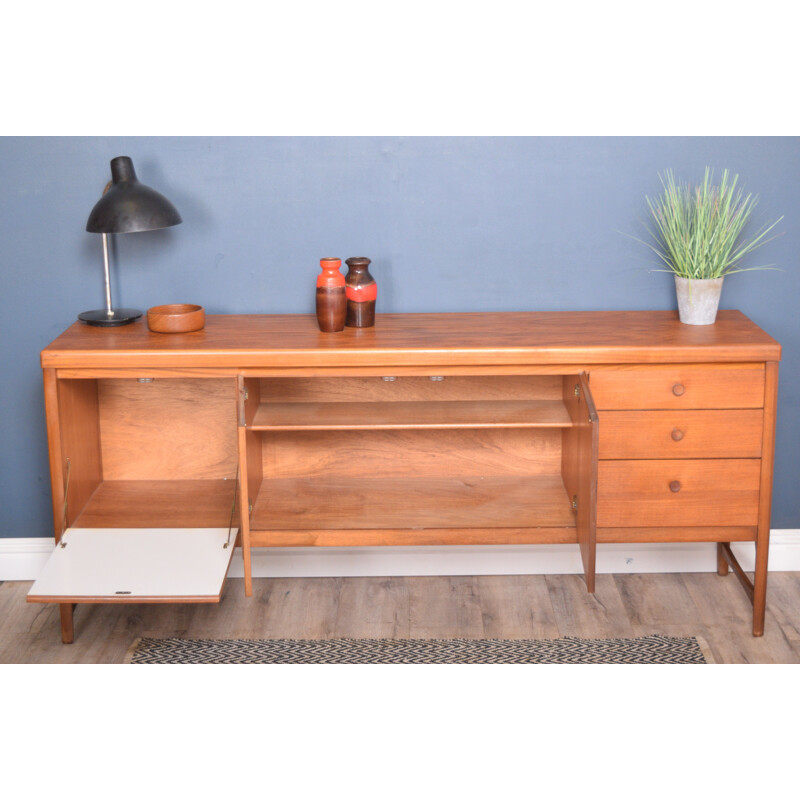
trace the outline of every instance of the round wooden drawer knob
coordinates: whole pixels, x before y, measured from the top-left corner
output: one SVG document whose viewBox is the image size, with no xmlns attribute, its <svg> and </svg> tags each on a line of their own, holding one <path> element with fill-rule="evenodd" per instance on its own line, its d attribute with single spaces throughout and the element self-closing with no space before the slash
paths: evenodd
<svg viewBox="0 0 800 800">
<path fill-rule="evenodd" d="M 674 480 L 670 482 L 669 487 L 671 491 L 671 492 L 676 493 L 680 491 L 681 487 L 681 483 L 676 480 Z"/>
<path fill-rule="evenodd" d="M 677 383 L 672 386 L 672 391 L 675 396 L 680 396 L 684 394 L 685 390 L 684 384 Z"/>
<path fill-rule="evenodd" d="M 673 428 L 671 435 L 672 439 L 677 442 L 682 440 L 684 436 L 684 432 L 678 428 Z"/>
</svg>

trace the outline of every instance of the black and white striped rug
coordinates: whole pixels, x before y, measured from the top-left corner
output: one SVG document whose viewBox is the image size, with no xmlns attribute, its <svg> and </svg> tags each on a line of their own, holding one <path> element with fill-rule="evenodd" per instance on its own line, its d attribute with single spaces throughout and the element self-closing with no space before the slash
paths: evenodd
<svg viewBox="0 0 800 800">
<path fill-rule="evenodd" d="M 549 640 L 460 639 L 346 639 L 312 640 L 278 639 L 254 640 L 243 639 L 223 640 L 164 638 L 143 638 L 136 641 L 129 652 L 127 662 L 135 664 L 697 664 L 714 663 L 705 641 L 696 637 L 682 638 L 652 635 L 637 638 L 617 639 L 584 639 L 571 637 Z"/>
</svg>

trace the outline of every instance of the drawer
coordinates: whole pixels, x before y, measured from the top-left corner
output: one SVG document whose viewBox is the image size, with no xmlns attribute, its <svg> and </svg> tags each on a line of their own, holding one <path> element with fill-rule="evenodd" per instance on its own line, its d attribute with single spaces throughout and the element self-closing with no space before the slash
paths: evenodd
<svg viewBox="0 0 800 800">
<path fill-rule="evenodd" d="M 608 411 L 604 412 L 599 430 L 599 459 L 757 458 L 761 455 L 763 412 L 760 408 L 739 410 Z"/>
<path fill-rule="evenodd" d="M 757 459 L 696 459 L 692 460 L 633 461 L 629 460 L 600 461 L 598 475 L 597 527 L 729 526 L 757 526 L 761 461 Z"/>
<path fill-rule="evenodd" d="M 764 404 L 765 371 L 763 363 L 727 365 L 678 365 L 636 366 L 621 368 L 591 370 L 590 385 L 598 410 L 761 408 Z"/>
</svg>

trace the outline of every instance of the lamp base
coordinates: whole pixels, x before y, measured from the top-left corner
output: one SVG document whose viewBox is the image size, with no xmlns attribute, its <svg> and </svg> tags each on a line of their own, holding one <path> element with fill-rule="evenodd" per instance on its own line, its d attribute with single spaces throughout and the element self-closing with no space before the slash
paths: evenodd
<svg viewBox="0 0 800 800">
<path fill-rule="evenodd" d="M 111 327 L 129 324 L 142 317 L 143 312 L 138 310 L 125 308 L 116 308 L 110 312 L 105 309 L 83 312 L 78 315 L 78 319 L 85 322 L 90 325 L 104 327 Z"/>
</svg>

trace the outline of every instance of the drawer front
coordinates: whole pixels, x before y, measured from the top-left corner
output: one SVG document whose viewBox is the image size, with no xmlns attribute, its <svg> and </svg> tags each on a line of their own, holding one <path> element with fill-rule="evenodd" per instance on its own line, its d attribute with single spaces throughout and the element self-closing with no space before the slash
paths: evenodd
<svg viewBox="0 0 800 800">
<path fill-rule="evenodd" d="M 743 408 L 762 408 L 764 403 L 765 371 L 763 364 L 712 365 L 678 365 L 636 366 L 620 368 L 591 370 L 590 386 L 598 410 L 690 409 Z M 601 429 L 604 420 L 601 414 Z"/>
<path fill-rule="evenodd" d="M 597 519 L 597 527 L 732 526 L 749 526 L 758 524 L 759 485 L 761 461 L 757 459 L 698 459 L 694 460 L 633 461 L 621 460 L 599 461 Z"/>
<path fill-rule="evenodd" d="M 759 409 L 740 410 L 608 411 L 604 412 L 599 430 L 599 459 L 759 458 L 761 454 L 763 411 Z"/>
</svg>

